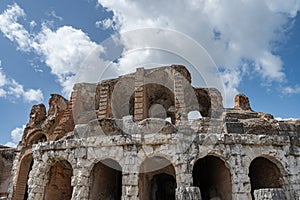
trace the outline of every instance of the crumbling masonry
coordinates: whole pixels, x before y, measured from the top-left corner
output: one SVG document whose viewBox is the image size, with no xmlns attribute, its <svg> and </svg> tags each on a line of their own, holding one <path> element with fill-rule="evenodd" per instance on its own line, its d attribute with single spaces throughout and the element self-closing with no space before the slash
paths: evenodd
<svg viewBox="0 0 300 200">
<path fill-rule="evenodd" d="M 229 200 L 260 199 L 300 199 L 300 120 L 279 121 L 274 119 L 272 115 L 253 111 L 246 95 L 236 95 L 234 108 L 224 109 L 222 103 L 222 98 L 219 91 L 213 88 L 196 88 L 191 85 L 191 75 L 184 66 L 173 65 L 151 69 L 138 68 L 135 73 L 125 75 L 115 79 L 105 80 L 95 84 L 81 83 L 75 85 L 69 101 L 58 95 L 51 95 L 48 112 L 43 104 L 33 106 L 30 115 L 30 120 L 26 127 L 22 140 L 16 150 L 1 149 L 0 154 L 0 195 L 14 200 L 33 199 L 37 200 L 72 199 L 134 200 L 139 199 L 159 200 L 168 199 L 172 200 L 221 199 Z M 9 169 L 12 169 L 11 177 L 7 176 Z"/>
</svg>

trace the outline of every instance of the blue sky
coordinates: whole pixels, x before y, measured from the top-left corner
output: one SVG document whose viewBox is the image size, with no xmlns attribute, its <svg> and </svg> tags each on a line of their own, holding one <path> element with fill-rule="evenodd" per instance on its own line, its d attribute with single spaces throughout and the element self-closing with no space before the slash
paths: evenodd
<svg viewBox="0 0 300 200">
<path fill-rule="evenodd" d="M 204 48 L 217 66 L 220 73 L 220 80 L 224 85 L 224 99 L 226 106 L 232 106 L 234 95 L 238 93 L 244 93 L 249 97 L 253 110 L 271 113 L 276 117 L 285 118 L 300 118 L 299 104 L 300 100 L 300 18 L 299 14 L 300 6 L 300 0 L 287 1 L 257 0 L 242 1 L 234 0 L 229 4 L 223 1 L 208 1 L 196 0 L 187 2 L 179 1 L 138 1 L 126 0 L 122 1 L 110 0 L 68 0 L 62 1 L 54 0 L 48 1 L 26 0 L 1 0 L 0 5 L 0 121 L 0 144 L 15 145 L 20 138 L 24 127 L 28 121 L 30 109 L 33 104 L 43 103 L 47 106 L 50 93 L 58 93 L 68 97 L 74 83 L 83 81 L 95 82 L 100 80 L 99 71 L 105 70 L 109 77 L 125 73 L 142 64 L 146 65 L 152 63 L 171 64 L 178 60 L 173 56 L 147 49 L 149 44 L 160 44 L 165 49 L 169 48 L 167 42 L 158 38 L 147 38 L 145 32 L 134 35 L 136 30 L 145 28 L 166 29 L 172 32 L 172 38 L 178 38 L 171 43 L 184 48 L 183 39 L 193 41 Z M 120 46 L 123 48 L 117 60 L 109 59 L 107 49 L 103 48 L 106 41 L 111 42 L 115 35 L 121 35 Z M 88 68 L 86 62 L 92 53 L 100 51 L 103 56 L 99 65 Z M 126 50 L 135 48 L 142 43 L 143 50 L 130 53 Z M 133 35 L 134 40 L 125 40 L 125 33 Z M 187 48 L 185 58 L 190 53 Z M 213 78 L 203 73 L 208 79 Z M 109 69 L 101 69 L 109 65 Z M 98 73 L 91 73 L 94 69 Z"/>
</svg>

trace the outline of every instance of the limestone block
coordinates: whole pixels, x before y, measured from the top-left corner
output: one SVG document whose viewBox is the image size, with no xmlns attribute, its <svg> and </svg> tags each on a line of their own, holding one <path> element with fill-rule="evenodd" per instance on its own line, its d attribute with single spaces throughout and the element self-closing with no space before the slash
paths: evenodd
<svg viewBox="0 0 300 200">
<path fill-rule="evenodd" d="M 286 197 L 283 189 L 279 188 L 264 188 L 266 189 L 262 189 L 254 190 L 254 196 L 255 200 L 286 200 Z"/>
<path fill-rule="evenodd" d="M 199 200 L 203 199 L 201 197 L 200 189 L 197 187 L 178 187 L 180 188 L 176 188 L 176 200 Z"/>
<path fill-rule="evenodd" d="M 75 158 L 86 158 L 87 153 L 87 149 L 85 148 L 76 148 L 75 151 Z"/>
<path fill-rule="evenodd" d="M 124 192 L 123 191 L 123 196 L 130 197 L 136 197 L 138 194 L 138 188 L 135 186 L 129 185 L 125 185 L 127 186 L 123 186 L 122 189 Z"/>
</svg>

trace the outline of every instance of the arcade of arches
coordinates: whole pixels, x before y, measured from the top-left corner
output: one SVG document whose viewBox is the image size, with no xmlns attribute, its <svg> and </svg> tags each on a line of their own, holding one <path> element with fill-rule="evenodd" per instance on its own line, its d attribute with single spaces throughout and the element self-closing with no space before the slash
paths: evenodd
<svg viewBox="0 0 300 200">
<path fill-rule="evenodd" d="M 166 199 L 175 200 L 177 186 L 175 169 L 172 163 L 166 158 L 159 156 L 156 156 L 145 159 L 142 163 L 140 167 L 138 186 L 139 190 L 138 199 L 161 200 Z M 229 169 L 223 160 L 216 156 L 208 155 L 197 160 L 194 165 L 192 173 L 193 185 L 199 188 L 202 200 L 217 199 L 223 199 L 228 200 L 232 199 L 232 176 Z M 94 164 L 89 177 L 89 199 L 95 200 L 104 199 L 120 200 L 122 197 L 122 168 L 117 161 L 110 159 L 104 159 Z M 69 162 L 63 160 L 57 161 L 50 167 L 47 175 L 48 180 L 44 190 L 44 199 L 48 200 L 53 199 L 72 199 L 73 186 L 71 186 L 71 179 L 73 175 L 73 169 Z M 283 186 L 281 173 L 277 165 L 265 157 L 257 157 L 251 163 L 249 167 L 249 175 L 251 186 L 251 195 L 254 200 L 253 192 L 254 190 L 266 188 L 282 188 Z M 18 182 L 13 199 L 27 199 L 28 195 L 27 192 L 28 188 L 27 185 L 28 175 L 32 167 L 33 162 L 32 153 L 22 159 L 20 168 L 22 173 L 18 175 Z"/>
<path fill-rule="evenodd" d="M 13 149 L 15 158 L 10 167 L 12 174 L 9 178 L 11 182 L 9 189 L 3 171 L 6 166 L 4 157 L 0 159 L 0 188 L 6 183 L 6 198 L 15 200 L 30 199 L 36 200 L 45 199 L 104 199 L 155 200 L 166 199 L 186 200 L 192 196 L 195 199 L 230 199 L 234 200 L 245 199 L 260 199 L 259 196 L 279 193 L 288 199 L 300 199 L 300 139 L 300 120 L 283 121 L 274 119 L 271 114 L 252 111 L 249 100 L 245 95 L 237 95 L 234 108 L 224 108 L 221 92 L 214 88 L 200 88 L 192 86 L 191 75 L 185 66 L 174 65 L 150 69 L 138 68 L 136 72 L 96 83 L 78 83 L 74 87 L 69 101 L 58 95 L 52 95 L 47 113 L 44 104 L 34 105 L 30 114 L 30 119 L 24 131 L 22 139 L 17 149 Z"/>
</svg>

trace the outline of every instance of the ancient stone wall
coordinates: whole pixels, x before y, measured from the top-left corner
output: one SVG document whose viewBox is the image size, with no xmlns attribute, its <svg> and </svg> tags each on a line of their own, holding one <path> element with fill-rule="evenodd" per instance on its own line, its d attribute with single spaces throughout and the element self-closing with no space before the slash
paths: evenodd
<svg viewBox="0 0 300 200">
<path fill-rule="evenodd" d="M 193 180 L 193 170 L 195 170 L 195 163 L 202 158 L 213 156 L 220 163 L 224 162 L 225 168 L 217 169 L 216 174 L 223 174 L 220 170 L 229 171 L 231 179 L 225 178 L 223 181 L 228 183 L 227 188 L 232 188 L 232 199 L 251 199 L 251 180 L 249 176 L 249 172 L 251 164 L 256 158 L 263 158 L 274 164 L 280 173 L 281 186 L 285 193 L 287 199 L 294 199 L 299 198 L 300 192 L 300 187 L 299 180 L 300 176 L 299 167 L 299 154 L 295 155 L 290 155 L 290 138 L 279 136 L 275 138 L 264 135 L 255 136 L 251 135 L 229 134 L 224 135 L 218 134 L 200 134 L 196 136 L 197 139 L 187 133 L 176 133 L 178 134 L 159 135 L 148 134 L 144 139 L 142 147 L 140 139 L 136 136 L 135 140 L 126 140 L 121 136 L 112 136 L 74 139 L 65 141 L 57 142 L 40 143 L 34 147 L 34 164 L 33 169 L 30 174 L 30 183 L 29 192 L 31 199 L 40 199 L 44 194 L 47 181 L 47 169 L 57 160 L 65 160 L 71 163 L 74 173 L 71 180 L 73 188 L 73 199 L 87 199 L 91 188 L 89 175 L 96 163 L 109 158 L 115 160 L 122 167 L 122 199 L 139 199 L 139 173 L 143 162 L 149 157 L 151 158 L 157 156 L 162 157 L 170 161 L 174 167 L 177 188 L 189 187 L 194 185 Z M 165 164 L 160 164 L 154 167 L 164 169 Z M 278 141 L 273 144 L 268 143 L 273 140 Z M 262 165 L 261 168 L 268 168 L 268 165 Z M 217 190 L 216 194 L 224 189 Z M 217 166 L 210 168 L 213 170 Z M 273 177 L 269 177 L 271 182 Z M 253 173 L 261 173 L 258 171 Z"/>
<path fill-rule="evenodd" d="M 69 102 L 59 95 L 53 95 L 49 102 L 48 114 L 42 105 L 34 106 L 15 159 L 12 170 L 13 178 L 10 189 L 9 199 L 52 199 L 116 199 L 131 200 L 144 199 L 176 199 L 180 200 L 217 199 L 240 200 L 257 198 L 266 195 L 271 199 L 284 198 L 293 200 L 300 198 L 300 120 L 278 121 L 270 114 L 252 111 L 248 98 L 244 95 L 237 95 L 235 108 L 223 109 L 221 93 L 215 88 L 195 88 L 191 86 L 191 75 L 184 66 L 174 65 L 168 67 L 149 69 L 138 68 L 137 72 L 95 84 L 85 83 L 76 84 Z M 202 115 L 196 119 L 189 119 L 188 114 L 195 111 Z"/>
</svg>

